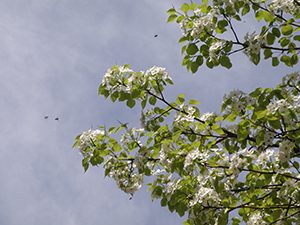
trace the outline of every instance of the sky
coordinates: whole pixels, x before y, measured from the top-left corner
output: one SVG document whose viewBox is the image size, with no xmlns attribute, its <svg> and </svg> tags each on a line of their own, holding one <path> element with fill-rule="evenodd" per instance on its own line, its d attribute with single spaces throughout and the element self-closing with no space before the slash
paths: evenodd
<svg viewBox="0 0 300 225">
<path fill-rule="evenodd" d="M 229 70 L 222 68 L 211 70 L 203 67 L 194 76 L 181 66 L 180 46 L 177 42 L 181 34 L 177 24 L 166 24 L 167 15 L 165 11 L 173 5 L 178 6 L 184 1 L 122 0 L 42 0 L 0 0 L 0 122 L 1 126 L 0 133 L 1 150 L 0 159 L 0 224 L 11 225 L 25 224 L 30 225 L 50 225 L 54 224 L 75 225 L 120 224 L 137 225 L 182 224 L 183 219 L 161 207 L 158 201 L 151 202 L 150 194 L 145 186 L 129 201 L 129 196 L 120 191 L 112 180 L 105 178 L 102 168 L 91 168 L 86 174 L 82 171 L 80 154 L 72 146 L 77 135 L 85 130 L 102 125 L 113 126 L 118 121 L 135 123 L 137 109 L 132 110 L 119 103 L 113 104 L 97 95 L 97 89 L 106 70 L 114 65 L 130 64 L 134 70 L 145 70 L 154 65 L 166 67 L 176 84 L 167 90 L 166 97 L 171 100 L 181 93 L 185 93 L 188 98 L 197 98 L 200 102 L 201 112 L 213 111 L 218 112 L 223 95 L 234 88 L 249 91 L 257 87 L 274 87 L 284 74 L 296 70 L 282 67 L 272 68 L 269 61 L 254 67 L 243 54 L 234 56 L 234 67 Z M 256 25 L 239 27 L 239 32 L 252 31 Z M 47 114 L 49 119 L 43 119 Z"/>
</svg>

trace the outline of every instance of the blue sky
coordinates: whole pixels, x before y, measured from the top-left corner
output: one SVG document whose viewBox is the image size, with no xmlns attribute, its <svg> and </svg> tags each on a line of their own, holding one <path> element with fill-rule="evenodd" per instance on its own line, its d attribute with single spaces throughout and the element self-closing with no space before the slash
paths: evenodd
<svg viewBox="0 0 300 225">
<path fill-rule="evenodd" d="M 60 224 L 69 225 L 126 224 L 130 225 L 181 224 L 182 219 L 159 206 L 159 202 L 151 202 L 150 196 L 144 188 L 137 193 L 132 200 L 118 189 L 112 180 L 104 179 L 102 168 L 92 168 L 85 175 L 81 166 L 81 156 L 71 148 L 76 135 L 92 126 L 116 124 L 118 120 L 135 124 L 137 110 L 131 110 L 120 104 L 113 104 L 97 96 L 97 89 L 106 70 L 113 65 L 129 63 L 134 70 L 145 70 L 154 65 L 166 67 L 175 81 L 175 87 L 168 89 L 166 96 L 170 99 L 175 98 L 177 94 L 184 93 L 189 97 L 199 99 L 201 111 L 218 111 L 224 93 L 236 88 L 249 91 L 256 87 L 275 86 L 284 74 L 294 70 L 285 68 L 271 68 L 270 62 L 255 66 L 251 65 L 246 57 L 241 54 L 234 57 L 234 67 L 230 70 L 201 68 L 197 74 L 191 75 L 181 65 L 180 47 L 177 43 L 181 33 L 176 24 L 166 24 L 166 11 L 173 4 L 179 6 L 181 1 L 167 1 L 91 0 L 87 1 L 77 0 L 0 0 L 0 107 L 0 139 L 1 143 L 0 168 L 0 224 L 11 225 L 26 224 L 30 225 L 41 224 L 45 225 Z M 253 26 L 238 28 L 241 33 L 256 28 Z M 49 116 L 48 120 L 43 119 L 45 115 Z M 53 120 L 58 116 L 60 121 Z M 155 33 L 160 36 L 154 38 Z"/>
</svg>

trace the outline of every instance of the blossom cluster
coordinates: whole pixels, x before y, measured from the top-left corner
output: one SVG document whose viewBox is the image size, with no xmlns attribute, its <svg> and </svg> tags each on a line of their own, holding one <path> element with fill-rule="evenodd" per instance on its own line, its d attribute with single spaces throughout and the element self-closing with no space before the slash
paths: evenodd
<svg viewBox="0 0 300 225">
<path fill-rule="evenodd" d="M 299 8 L 294 1 L 295 0 L 272 0 L 272 1 L 269 7 L 270 7 L 271 10 L 277 11 L 281 11 L 292 14 L 295 14 L 299 12 Z"/>
<path fill-rule="evenodd" d="M 223 104 L 229 102 L 231 103 L 227 105 L 225 113 L 229 113 L 233 111 L 237 112 L 238 113 L 242 113 L 245 109 L 247 105 L 251 105 L 255 104 L 255 99 L 252 97 L 247 95 L 243 92 L 239 90 L 233 90 L 227 95 L 225 94 L 223 98 Z"/>
<path fill-rule="evenodd" d="M 292 141 L 287 140 L 283 140 L 279 145 L 279 151 L 278 158 L 279 162 L 285 163 L 283 162 L 288 162 L 290 158 L 290 153 L 291 153 L 294 146 L 294 143 L 290 142 Z"/>
<path fill-rule="evenodd" d="M 179 125 L 184 123 L 187 122 L 193 122 L 195 117 L 194 115 L 196 111 L 196 108 L 192 106 L 181 105 L 180 108 L 181 111 L 177 113 L 177 114 L 175 118 L 174 122 Z"/>
<path fill-rule="evenodd" d="M 252 55 L 258 55 L 260 54 L 261 46 L 265 44 L 266 41 L 264 36 L 256 34 L 255 32 L 251 33 L 247 32 L 244 38 L 245 42 L 245 43 L 247 46 L 247 47 L 244 51 L 245 54 L 252 59 Z"/>
<path fill-rule="evenodd" d="M 200 120 L 207 122 L 212 122 L 214 118 L 215 119 L 217 115 L 216 113 L 205 113 L 201 115 Z"/>
<path fill-rule="evenodd" d="M 200 204 L 204 206 L 218 206 L 220 201 L 220 198 L 218 194 L 214 189 L 207 187 L 199 186 L 199 187 L 194 197 L 190 202 L 190 206 L 193 206 L 197 204 Z"/>
<path fill-rule="evenodd" d="M 264 221 L 263 220 L 263 215 L 262 217 L 261 213 L 257 212 L 255 213 L 254 213 L 250 216 L 248 222 L 247 220 L 247 225 L 263 225 L 267 223 Z"/>
<path fill-rule="evenodd" d="M 99 135 L 104 135 L 104 131 L 99 129 L 93 130 L 89 129 L 81 134 L 79 138 L 79 149 L 81 153 L 84 156 L 88 156 L 86 155 L 92 154 L 90 150 L 87 148 L 93 148 L 97 142 L 97 139 Z"/>
<path fill-rule="evenodd" d="M 198 38 L 201 34 L 203 31 L 208 32 L 212 32 L 215 28 L 216 27 L 215 20 L 216 15 L 217 17 L 218 12 L 217 8 L 213 8 L 205 15 L 201 15 L 198 11 L 194 12 L 199 15 L 192 21 L 191 37 Z"/>
<path fill-rule="evenodd" d="M 153 81 L 157 83 L 157 84 L 161 84 L 165 85 L 167 83 L 172 83 L 172 80 L 165 68 L 154 66 L 146 71 L 135 72 L 130 69 L 129 65 L 124 65 L 122 66 L 115 66 L 107 71 L 104 76 L 101 85 L 104 88 L 109 91 L 119 91 L 127 93 L 132 93 L 133 88 L 137 88 L 146 87 L 148 84 L 151 87 Z"/>
<path fill-rule="evenodd" d="M 212 44 L 209 48 L 209 59 L 212 61 L 216 61 L 220 54 L 220 53 L 226 42 L 222 40 L 218 41 L 217 41 Z"/>
<path fill-rule="evenodd" d="M 289 112 L 289 110 L 292 110 L 298 113 L 300 112 L 300 94 L 296 94 L 298 95 L 288 95 L 286 98 L 282 99 L 273 100 L 268 104 L 267 109 L 270 114 L 274 114 L 277 112 L 282 113 L 280 114 L 285 114 Z"/>
</svg>

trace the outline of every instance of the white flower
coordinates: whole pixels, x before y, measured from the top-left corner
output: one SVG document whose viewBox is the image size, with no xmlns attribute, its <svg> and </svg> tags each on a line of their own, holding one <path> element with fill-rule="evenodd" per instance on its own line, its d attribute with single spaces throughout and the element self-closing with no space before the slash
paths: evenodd
<svg viewBox="0 0 300 225">
<path fill-rule="evenodd" d="M 217 115 L 214 113 L 206 113 L 204 114 L 199 118 L 203 121 L 212 121 Z"/>
<path fill-rule="evenodd" d="M 269 149 L 267 149 L 267 150 L 260 153 L 256 161 L 258 165 L 268 162 L 274 155 L 274 151 Z"/>
<path fill-rule="evenodd" d="M 243 96 L 245 93 L 240 90 L 235 89 L 237 90 L 233 90 L 227 95 L 225 94 L 223 98 L 223 101 L 226 101 L 227 99 L 236 100 Z"/>
<path fill-rule="evenodd" d="M 300 76 L 299 72 L 294 72 L 290 74 L 287 74 L 287 75 L 283 77 L 282 82 L 282 84 L 289 84 L 287 83 L 295 84 L 300 81 Z"/>
<path fill-rule="evenodd" d="M 292 141 L 287 140 L 283 140 L 279 145 L 279 151 L 278 158 L 280 162 L 287 162 L 290 158 L 290 153 L 292 150 L 294 146 L 294 143 L 290 142 Z"/>
<path fill-rule="evenodd" d="M 172 162 L 172 160 L 168 158 L 168 152 L 171 151 L 170 146 L 164 143 L 161 145 L 161 149 L 159 153 L 159 159 L 162 165 L 164 165 L 169 168 Z"/>
<path fill-rule="evenodd" d="M 248 44 L 248 46 L 244 51 L 244 52 L 252 61 L 252 55 L 259 55 L 261 48 L 261 46 L 265 44 L 265 37 L 263 36 L 258 35 L 254 32 L 250 34 L 250 33 L 247 32 L 244 38 L 246 44 Z"/>
<path fill-rule="evenodd" d="M 143 179 L 143 175 L 139 174 L 135 174 L 131 175 L 126 179 L 117 179 L 116 181 L 119 187 L 120 188 L 126 193 L 130 194 L 134 194 L 136 191 L 142 187 Z"/>
<path fill-rule="evenodd" d="M 84 156 L 89 153 L 84 152 L 87 147 L 94 147 L 96 142 L 97 142 L 97 137 L 100 135 L 104 135 L 104 131 L 102 130 L 97 130 L 99 129 L 93 130 L 89 129 L 89 130 L 82 133 L 79 138 L 79 148 L 82 155 Z"/>
<path fill-rule="evenodd" d="M 191 106 L 186 106 L 188 107 L 181 106 L 182 112 L 179 112 L 176 117 L 174 121 L 175 122 L 179 124 L 186 122 L 193 122 L 194 120 L 194 114 L 196 111 L 196 109 L 195 108 Z"/>
<path fill-rule="evenodd" d="M 209 57 L 211 61 L 212 61 L 216 60 L 219 55 L 220 51 L 224 45 L 225 43 L 225 41 L 221 40 L 222 41 L 217 41 L 212 44 L 209 48 Z"/>
<path fill-rule="evenodd" d="M 272 0 L 271 4 L 270 5 L 270 9 L 276 11 L 281 11 L 281 10 L 287 13 L 289 13 L 293 14 L 298 12 L 299 11 L 299 7 L 297 7 L 293 0 Z"/>
<path fill-rule="evenodd" d="M 197 38 L 202 32 L 202 31 L 206 30 L 207 32 L 211 32 L 215 27 L 214 17 L 218 14 L 218 10 L 214 8 L 210 10 L 210 12 L 205 15 L 201 16 L 202 15 L 198 15 L 199 17 L 194 20 L 192 25 L 193 25 L 192 29 L 191 30 L 191 36 L 195 38 Z"/>
<path fill-rule="evenodd" d="M 154 66 L 152 67 L 145 72 L 147 73 L 145 73 L 149 80 L 161 80 L 166 81 L 168 79 L 172 80 L 171 79 L 168 72 L 167 72 L 165 68 Z"/>
<path fill-rule="evenodd" d="M 272 102 L 271 102 L 267 105 L 267 109 L 270 114 L 275 114 L 278 110 L 281 113 L 286 113 L 289 108 L 290 108 L 290 104 L 285 100 L 287 99 L 278 99 L 280 100 L 276 100 Z"/>
<path fill-rule="evenodd" d="M 175 181 L 170 181 L 166 184 L 165 189 L 166 194 L 172 194 L 176 189 L 180 188 L 180 184 L 179 186 L 180 180 L 173 180 Z"/>
<path fill-rule="evenodd" d="M 265 145 L 272 145 L 275 135 L 273 132 L 267 131 L 266 131 L 264 135 L 264 141 Z"/>
<path fill-rule="evenodd" d="M 207 188 L 202 186 L 200 186 L 194 197 L 191 201 L 189 205 L 192 206 L 193 206 L 199 203 L 200 204 L 204 206 L 218 206 L 219 202 L 220 202 L 220 198 L 218 194 L 215 190 L 211 188 Z"/>
<path fill-rule="evenodd" d="M 247 225 L 262 225 L 267 224 L 265 223 L 267 222 L 263 221 L 263 217 L 262 217 L 261 213 L 257 212 L 253 214 L 249 217 L 248 223 L 247 221 Z"/>
<path fill-rule="evenodd" d="M 233 174 L 236 175 L 239 173 L 240 169 L 241 169 L 245 166 L 246 162 L 247 162 L 245 158 L 241 158 L 239 154 L 235 153 L 233 154 L 232 155 L 230 160 L 230 164 L 229 169 L 232 170 Z"/>
<path fill-rule="evenodd" d="M 250 52 L 257 55 L 260 53 L 260 49 L 261 49 L 260 45 L 256 43 L 257 44 L 253 44 L 249 46 Z"/>
<path fill-rule="evenodd" d="M 209 155 L 207 153 L 203 153 L 198 150 L 200 149 L 195 149 L 191 151 L 186 155 L 184 164 L 184 168 L 186 168 L 193 164 L 193 161 L 197 159 L 199 159 L 201 161 L 206 161 L 208 159 Z"/>
</svg>

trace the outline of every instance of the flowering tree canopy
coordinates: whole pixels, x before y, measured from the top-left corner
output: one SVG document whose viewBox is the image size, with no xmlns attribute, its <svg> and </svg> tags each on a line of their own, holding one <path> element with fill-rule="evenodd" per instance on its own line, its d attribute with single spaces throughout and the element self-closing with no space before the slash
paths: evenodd
<svg viewBox="0 0 300 225">
<path fill-rule="evenodd" d="M 96 130 L 88 130 L 77 136 L 74 146 L 78 147 L 83 157 L 82 164 L 86 171 L 90 166 L 104 165 L 105 175 L 114 179 L 118 187 L 131 196 L 144 184 L 144 178 L 149 176 L 148 185 L 154 199 L 160 199 L 161 205 L 186 217 L 185 225 L 216 224 L 230 224 L 237 225 L 245 222 L 252 225 L 271 224 L 294 224 L 300 221 L 300 115 L 300 74 L 296 72 L 284 76 L 281 83 L 276 88 L 259 88 L 247 94 L 237 89 L 224 96 L 220 113 L 202 113 L 198 107 L 198 100 L 186 99 L 182 93 L 173 101 L 166 99 L 164 92 L 165 87 L 174 83 L 165 68 L 153 67 L 145 71 L 136 72 L 127 65 L 113 67 L 107 71 L 99 88 L 99 93 L 113 102 L 117 101 L 124 102 L 130 108 L 141 107 L 141 128 L 131 128 L 125 123 L 110 128 L 102 127 Z M 169 21 L 175 20 L 181 25 L 183 36 L 180 41 L 187 44 L 183 46 L 183 64 L 194 73 L 206 59 L 206 65 L 211 68 L 220 65 L 231 68 L 230 55 L 242 51 L 247 54 L 253 63 L 259 63 L 261 50 L 265 59 L 272 58 L 272 65 L 276 66 L 281 61 L 288 66 L 296 65 L 298 61 L 300 35 L 296 35 L 300 28 L 300 3 L 296 0 L 246 1 L 230 0 L 222 1 L 214 0 L 209 2 L 204 0 L 201 4 L 183 4 L 180 12 L 173 8 L 169 10 Z M 257 20 L 264 20 L 265 24 L 259 33 L 246 34 L 243 41 L 238 36 L 234 26 L 245 14 L 253 12 Z M 227 28 L 233 35 L 233 40 L 225 39 Z"/>
<path fill-rule="evenodd" d="M 180 24 L 183 34 L 179 42 L 184 44 L 182 48 L 182 53 L 184 54 L 183 65 L 193 72 L 196 72 L 201 65 L 206 62 L 207 67 L 212 68 L 220 65 L 227 68 L 231 68 L 230 55 L 242 51 L 249 56 L 250 60 L 255 64 L 259 63 L 263 52 L 264 59 L 271 59 L 273 67 L 279 65 L 280 61 L 290 67 L 297 64 L 298 60 L 298 55 L 300 48 L 297 44 L 300 40 L 299 30 L 300 30 L 299 20 L 300 16 L 300 0 L 242 0 L 211 0 L 213 1 L 203 0 L 201 5 L 194 3 L 188 4 L 184 3 L 179 11 L 172 7 L 168 12 L 168 22 L 175 21 Z M 236 27 L 242 27 L 253 15 L 258 22 L 256 32 L 243 34 L 241 28 L 237 32 Z M 247 20 L 242 20 L 243 16 Z"/>
</svg>

